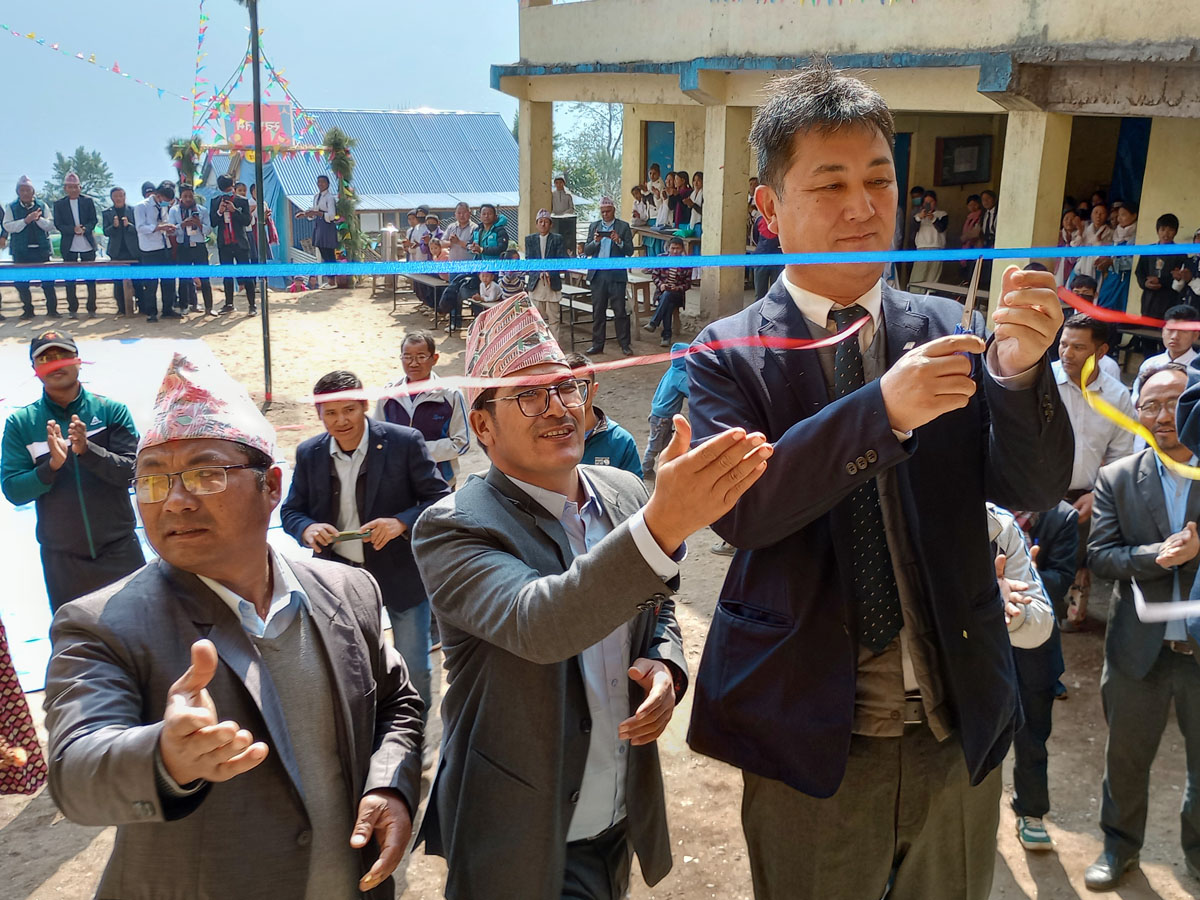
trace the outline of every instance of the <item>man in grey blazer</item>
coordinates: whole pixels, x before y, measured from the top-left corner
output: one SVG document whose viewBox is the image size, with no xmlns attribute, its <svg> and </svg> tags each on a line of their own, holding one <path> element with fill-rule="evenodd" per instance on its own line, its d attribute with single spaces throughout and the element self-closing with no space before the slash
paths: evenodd
<svg viewBox="0 0 1200 900">
<path fill-rule="evenodd" d="M 46 695 L 51 794 L 66 817 L 86 825 L 118 825 L 113 851 L 97 896 L 137 900 L 286 897 L 301 900 L 392 898 L 391 874 L 404 853 L 419 797 L 423 708 L 400 657 L 381 640 L 381 591 L 365 571 L 326 562 L 286 560 L 267 545 L 268 520 L 281 495 L 281 472 L 273 464 L 274 432 L 246 393 L 219 370 L 199 368 L 177 353 L 156 403 L 155 418 L 139 447 L 134 485 L 147 536 L 160 557 L 120 582 L 64 606 L 54 618 Z"/>
<path fill-rule="evenodd" d="M 1094 521 L 1088 547 L 1089 564 L 1098 576 L 1118 580 L 1120 588 L 1109 610 L 1101 691 L 1108 728 L 1100 822 L 1105 846 L 1099 858 L 1085 873 L 1086 886 L 1093 890 L 1113 890 L 1126 872 L 1137 867 L 1146 823 L 1149 775 L 1173 699 L 1187 752 L 1188 783 L 1181 810 L 1181 838 L 1188 872 L 1200 879 L 1200 686 L 1196 641 L 1189 639 L 1190 626 L 1197 620 L 1142 621 L 1134 607 L 1133 580 L 1151 609 L 1189 598 L 1195 579 L 1200 548 L 1196 524 L 1200 514 L 1200 489 L 1195 482 L 1170 471 L 1149 448 L 1101 468 L 1095 490 Z M 1138 417 L 1168 456 L 1179 463 L 1197 465 L 1193 451 L 1181 443 L 1176 431 L 1176 406 L 1189 380 L 1184 367 L 1169 363 L 1146 379 L 1138 399 Z"/>
<path fill-rule="evenodd" d="M 678 562 L 686 535 L 719 517 L 762 473 L 771 449 L 760 436 L 732 430 L 689 452 L 687 420 L 676 416 L 676 439 L 662 457 L 655 495 L 648 500 L 640 479 L 610 467 L 581 466 L 587 381 L 577 379 L 527 296 L 486 311 L 473 325 L 467 346 L 468 376 L 525 382 L 469 392 L 469 424 L 493 464 L 484 478 L 476 476 L 421 515 L 414 532 L 414 552 L 441 628 L 447 671 L 442 756 L 421 833 L 429 852 L 447 858 L 447 898 L 518 897 L 527 900 L 624 898 L 629 882 L 631 849 L 648 884 L 657 883 L 672 867 L 662 783 L 656 745 L 687 685 L 686 661 L 670 595 L 678 588 Z"/>
</svg>

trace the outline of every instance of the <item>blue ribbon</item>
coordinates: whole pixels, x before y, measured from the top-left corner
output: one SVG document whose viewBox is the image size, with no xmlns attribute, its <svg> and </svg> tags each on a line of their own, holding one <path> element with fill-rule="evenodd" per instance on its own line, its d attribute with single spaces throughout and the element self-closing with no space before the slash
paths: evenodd
<svg viewBox="0 0 1200 900">
<path fill-rule="evenodd" d="M 421 274 L 474 274 L 481 271 L 534 272 L 582 269 L 593 271 L 674 268 L 745 267 L 874 263 L 1018 258 L 1041 259 L 1200 254 L 1200 242 L 1187 244 L 1008 248 L 963 248 L 936 250 L 906 250 L 769 254 L 725 254 L 709 256 L 673 256 L 516 260 L 490 259 L 429 262 L 258 263 L 254 264 L 194 266 L 181 265 L 71 265 L 51 264 L 0 266 L 0 282 L 37 282 L 50 279 L 79 281 L 152 280 L 194 277 L 215 278 L 311 277 L 404 275 Z"/>
</svg>

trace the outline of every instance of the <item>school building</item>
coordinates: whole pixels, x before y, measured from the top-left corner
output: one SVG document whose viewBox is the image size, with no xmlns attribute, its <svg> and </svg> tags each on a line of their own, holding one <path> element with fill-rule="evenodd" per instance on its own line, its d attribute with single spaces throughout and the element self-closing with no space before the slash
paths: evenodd
<svg viewBox="0 0 1200 900">
<path fill-rule="evenodd" d="M 491 68 L 493 87 L 520 100 L 520 233 L 531 233 L 535 211 L 550 204 L 554 101 L 614 102 L 624 104 L 623 215 L 628 217 L 628 187 L 643 180 L 649 164 L 705 173 L 703 254 L 745 252 L 747 180 L 757 169 L 746 139 L 764 82 L 821 54 L 876 86 L 895 114 L 901 198 L 913 184 L 935 189 L 951 220 L 948 232 L 953 247 L 965 214 L 965 197 L 989 188 L 999 193 L 997 247 L 1056 245 L 1064 194 L 1087 198 L 1096 187 L 1109 189 L 1110 198 L 1141 202 L 1140 242 L 1154 242 L 1153 220 L 1168 210 L 1180 216 L 1182 240 L 1200 223 L 1200 186 L 1192 162 L 1200 142 L 1200 3 L 1171 0 L 1024 0 L 785 0 L 520 0 L 520 60 Z M 737 310 L 743 302 L 742 273 L 736 269 L 704 269 L 698 313 L 705 320 Z M 1136 312 L 1141 299 L 1131 291 L 1129 312 Z"/>
</svg>

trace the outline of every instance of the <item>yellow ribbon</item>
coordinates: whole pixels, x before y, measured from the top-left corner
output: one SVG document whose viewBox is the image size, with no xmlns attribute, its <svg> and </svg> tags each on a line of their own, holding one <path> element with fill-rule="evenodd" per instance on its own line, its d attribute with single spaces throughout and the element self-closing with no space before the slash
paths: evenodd
<svg viewBox="0 0 1200 900">
<path fill-rule="evenodd" d="M 1200 466 L 1191 466 L 1172 459 L 1159 447 L 1151 431 L 1139 422 L 1130 418 L 1103 399 L 1098 392 L 1085 388 L 1082 393 L 1088 405 L 1095 411 L 1121 428 L 1143 438 L 1165 466 L 1177 474 L 1188 479 L 1200 481 Z M 1095 356 L 1085 359 L 1081 375 L 1082 384 L 1087 385 L 1096 367 Z"/>
</svg>

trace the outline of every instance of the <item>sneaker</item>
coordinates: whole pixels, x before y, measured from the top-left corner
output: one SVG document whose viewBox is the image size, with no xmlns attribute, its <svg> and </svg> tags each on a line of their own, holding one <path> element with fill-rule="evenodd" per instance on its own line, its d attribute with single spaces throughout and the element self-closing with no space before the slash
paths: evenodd
<svg viewBox="0 0 1200 900">
<path fill-rule="evenodd" d="M 1016 821 L 1017 836 L 1022 846 L 1028 851 L 1044 851 L 1053 849 L 1053 844 L 1044 826 L 1043 819 L 1039 817 L 1025 816 L 1017 816 Z"/>
<path fill-rule="evenodd" d="M 622 354 L 627 357 L 634 355 L 634 352 L 631 346 L 621 347 Z"/>
<path fill-rule="evenodd" d="M 212 309 L 208 309 L 205 314 L 211 317 L 219 317 L 220 313 L 217 311 Z"/>
<path fill-rule="evenodd" d="M 650 333 L 655 333 L 657 330 L 656 326 L 651 324 L 647 324 L 641 327 L 645 330 Z"/>
<path fill-rule="evenodd" d="M 604 352 L 604 347 L 597 347 L 593 346 L 588 348 L 585 352 L 585 355 L 591 356 L 603 354 Z"/>
<path fill-rule="evenodd" d="M 19 316 L 20 320 L 31 320 L 35 318 L 35 314 L 31 312 L 24 312 Z"/>
<path fill-rule="evenodd" d="M 158 322 L 158 317 L 154 315 L 150 315 L 152 316 L 147 316 L 146 321 L 149 323 L 154 323 Z"/>
<path fill-rule="evenodd" d="M 181 319 L 184 317 L 179 314 L 175 312 L 167 311 L 161 314 L 161 318 L 166 319 Z"/>
<path fill-rule="evenodd" d="M 717 555 L 732 557 L 736 553 L 736 548 L 723 540 L 718 542 L 710 547 L 710 552 Z"/>
<path fill-rule="evenodd" d="M 74 311 L 70 311 L 68 314 L 68 318 L 71 320 L 78 320 L 78 314 Z"/>
<path fill-rule="evenodd" d="M 669 348 L 671 345 L 671 341 L 668 339 L 661 339 L 659 345 L 660 347 L 665 348 Z"/>
<path fill-rule="evenodd" d="M 227 303 L 222 306 L 219 311 L 219 314 L 228 314 L 234 312 L 235 307 L 232 303 Z"/>
<path fill-rule="evenodd" d="M 258 311 L 256 307 L 250 307 L 248 311 L 248 316 L 253 317 L 258 316 Z"/>
</svg>

